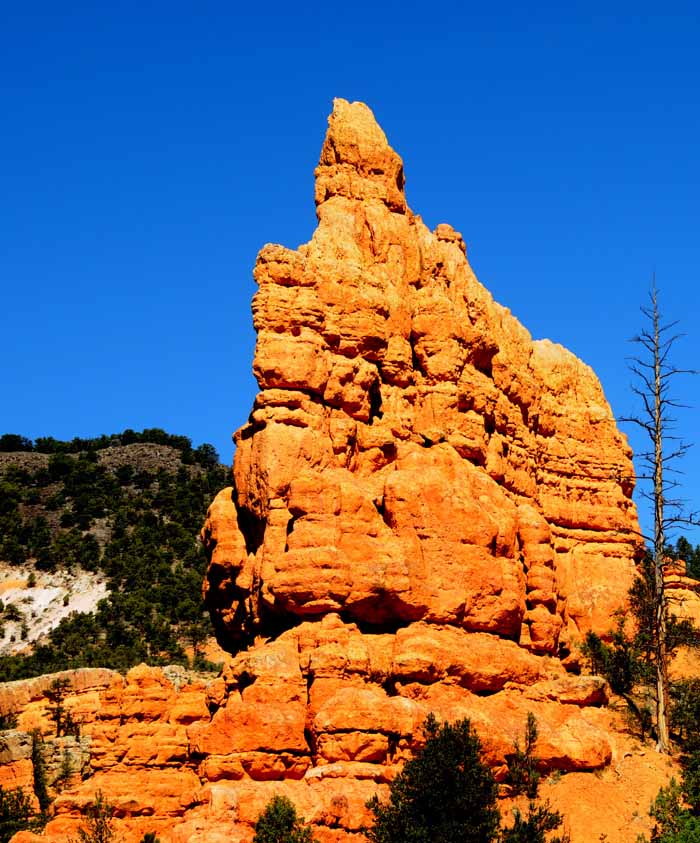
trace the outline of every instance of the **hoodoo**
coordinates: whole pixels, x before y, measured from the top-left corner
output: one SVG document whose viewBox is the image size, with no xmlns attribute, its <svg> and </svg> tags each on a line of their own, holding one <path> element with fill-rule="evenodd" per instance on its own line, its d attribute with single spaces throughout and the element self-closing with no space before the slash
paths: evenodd
<svg viewBox="0 0 700 843">
<path fill-rule="evenodd" d="M 310 242 L 295 251 L 271 244 L 260 250 L 254 274 L 259 287 L 252 304 L 258 338 L 253 368 L 260 387 L 249 422 L 236 433 L 235 489 L 220 493 L 203 534 L 213 553 L 205 591 L 223 645 L 234 649 L 257 633 L 266 635 L 332 614 L 364 631 L 398 631 L 414 623 L 499 636 L 533 652 L 569 655 L 572 643 L 591 628 L 605 633 L 630 584 L 638 538 L 629 447 L 618 430 L 595 373 L 567 350 L 546 340 L 534 341 L 523 327 L 477 280 L 468 263 L 463 236 L 444 223 L 431 232 L 406 205 L 403 164 L 366 105 L 336 99 L 316 174 L 317 229 Z"/>
<path fill-rule="evenodd" d="M 469 717 L 483 740 L 484 756 L 500 780 L 530 711 L 537 717 L 541 768 L 587 772 L 617 761 L 604 680 L 580 674 L 578 642 L 589 628 L 605 634 L 632 581 L 638 534 L 630 454 L 592 369 L 549 340 L 533 341 L 525 328 L 481 286 L 468 264 L 463 237 L 446 223 L 431 232 L 406 204 L 403 164 L 365 104 L 336 100 L 316 173 L 317 228 L 310 242 L 295 250 L 268 244 L 258 254 L 253 312 L 257 339 L 253 368 L 260 388 L 248 422 L 235 436 L 234 486 L 217 495 L 202 533 L 211 557 L 204 590 L 220 642 L 232 654 L 219 679 L 189 683 L 171 672 L 141 666 L 124 677 L 110 673 L 71 675 L 66 707 L 80 712 L 82 779 L 59 795 L 44 837 L 61 842 L 73 837 L 97 789 L 114 805 L 127 843 L 152 830 L 164 842 L 250 843 L 256 819 L 274 794 L 290 797 L 321 843 L 362 843 L 369 797 L 388 793 L 388 784 L 421 742 L 421 725 L 430 711 L 443 721 Z M 21 684 L 0 695 L 0 714 L 23 699 L 18 724 L 24 734 L 47 721 L 42 686 Z M 18 750 L 5 759 L 6 780 L 31 782 L 31 744 L 18 742 Z M 602 836 L 591 809 L 582 829 L 571 828 L 574 843 Z M 615 813 L 624 835 L 637 802 Z"/>
</svg>

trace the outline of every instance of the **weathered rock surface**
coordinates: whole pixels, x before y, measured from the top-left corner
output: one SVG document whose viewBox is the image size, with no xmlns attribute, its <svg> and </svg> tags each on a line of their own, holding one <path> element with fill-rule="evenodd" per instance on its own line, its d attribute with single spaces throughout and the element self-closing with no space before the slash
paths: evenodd
<svg viewBox="0 0 700 843">
<path fill-rule="evenodd" d="M 606 700 L 606 687 L 600 678 L 569 675 L 556 659 L 535 657 L 521 650 L 523 683 L 509 678 L 499 692 L 483 693 L 484 684 L 494 687 L 487 663 L 472 671 L 473 657 L 464 643 L 453 639 L 454 630 L 417 624 L 410 641 L 416 655 L 407 660 L 407 637 L 399 634 L 367 635 L 331 614 L 320 622 L 305 622 L 271 642 L 263 642 L 231 659 L 220 677 L 208 681 L 143 666 L 90 687 L 83 676 L 61 675 L 72 683 L 64 704 L 78 722 L 88 762 L 56 795 L 52 817 L 42 837 L 22 832 L 14 843 L 74 840 L 86 810 L 99 790 L 116 809 L 116 832 L 128 843 L 153 830 L 164 843 L 184 843 L 192 839 L 250 843 L 253 825 L 272 795 L 286 794 L 313 826 L 320 843 L 362 841 L 360 830 L 370 819 L 364 803 L 373 793 L 387 794 L 389 781 L 421 744 L 420 726 L 429 710 L 447 720 L 469 716 L 482 736 L 485 756 L 500 779 L 515 739 L 521 737 L 528 710 L 537 716 L 540 734 L 537 747 L 543 769 L 578 773 L 627 764 L 630 740 L 615 733 L 612 713 L 599 705 Z M 68 739 L 52 737 L 47 698 L 25 701 L 17 712 L 20 730 L 1 733 L 0 773 L 22 758 L 29 767 L 24 780 L 3 786 L 32 788 L 30 725 L 42 729 L 47 755 Z M 633 799 L 639 785 L 636 769 L 623 779 L 617 771 L 602 795 L 611 806 L 624 802 L 624 813 L 607 812 L 617 820 L 643 813 Z M 514 643 L 459 630 L 458 636 L 481 639 L 479 655 L 497 663 Z M 587 823 L 570 824 L 573 843 L 599 839 L 587 834 Z M 573 805 L 585 817 L 586 797 L 585 784 L 579 784 Z M 653 793 L 651 779 L 644 788 L 644 806 Z M 599 779 L 594 777 L 597 801 L 601 798 Z M 566 797 L 557 807 L 570 809 Z M 557 801 L 557 788 L 547 790 Z"/>
<path fill-rule="evenodd" d="M 99 790 L 115 808 L 119 829 L 129 840 L 138 840 L 147 831 L 156 831 L 163 842 L 187 840 L 194 833 L 249 842 L 253 825 L 272 794 L 287 793 L 317 828 L 319 840 L 350 840 L 370 818 L 364 804 L 376 792 L 386 794 L 389 781 L 422 743 L 421 726 L 430 710 L 443 719 L 471 718 L 483 737 L 485 755 L 500 779 L 515 739 L 521 737 L 528 710 L 537 714 L 541 735 L 538 747 L 543 769 L 590 770 L 606 766 L 613 750 L 607 732 L 607 711 L 596 707 L 608 699 L 602 679 L 568 675 L 557 659 L 541 659 L 498 637 L 420 623 L 394 634 L 363 635 L 355 624 L 346 624 L 335 614 L 316 622 L 306 622 L 229 660 L 222 676 L 207 683 L 198 678 L 181 685 L 159 668 L 135 667 L 124 677 L 109 671 L 80 671 L 58 674 L 70 683 L 64 704 L 80 727 L 80 740 L 55 736 L 47 697 L 35 698 L 36 683 L 13 683 L 13 699 L 19 700 L 18 729 L 0 734 L 0 783 L 33 792 L 30 728 L 41 730 L 50 786 L 67 752 L 74 776 L 52 788 L 54 814 L 41 839 L 24 832 L 16 841 L 75 839 L 83 814 Z"/>
<path fill-rule="evenodd" d="M 235 490 L 223 492 L 212 507 L 204 534 L 213 554 L 205 592 L 222 640 L 231 647 L 255 634 L 335 612 L 368 628 L 395 628 L 418 621 L 504 636 L 537 653 L 562 653 L 589 628 L 606 633 L 612 612 L 623 602 L 633 574 L 637 524 L 632 492 L 630 452 L 591 369 L 563 348 L 547 340 L 533 341 L 524 327 L 479 284 L 468 263 L 463 237 L 444 223 L 431 232 L 406 204 L 402 163 L 365 105 L 336 100 L 316 175 L 317 228 L 310 242 L 295 251 L 270 244 L 261 250 L 254 273 L 259 287 L 252 306 L 258 338 L 253 368 L 260 387 L 249 422 L 236 435 Z"/>
<path fill-rule="evenodd" d="M 223 491 L 212 504 L 202 536 L 212 555 L 204 592 L 222 644 L 234 652 L 261 634 L 273 639 L 235 657 L 225 677 L 230 696 L 209 723 L 191 728 L 194 752 L 210 753 L 202 769 L 215 781 L 282 781 L 303 812 L 323 827 L 329 809 L 308 798 L 316 782 L 345 782 L 345 796 L 385 786 L 419 742 L 420 726 L 429 710 L 446 719 L 469 716 L 480 731 L 487 757 L 500 776 L 529 710 L 539 717 L 543 763 L 567 770 L 602 768 L 612 755 L 598 706 L 607 698 L 602 681 L 565 672 L 576 667 L 576 643 L 590 628 L 605 635 L 633 580 L 638 528 L 632 497 L 631 454 L 592 371 L 570 353 L 547 340 L 533 341 L 524 327 L 479 284 L 467 261 L 463 237 L 445 224 L 431 232 L 405 203 L 403 165 L 365 105 L 336 100 L 316 175 L 317 229 L 309 243 L 295 250 L 268 244 L 258 255 L 253 313 L 258 338 L 253 368 L 260 387 L 249 422 L 235 435 L 234 488 Z M 356 832 L 365 816 L 360 799 L 352 820 L 333 820 L 348 834 Z M 255 811 L 265 804 L 253 787 Z"/>
<path fill-rule="evenodd" d="M 604 681 L 578 674 L 575 643 L 589 628 L 605 634 L 633 579 L 637 529 L 630 455 L 593 372 L 562 347 L 531 339 L 525 328 L 480 285 L 469 266 L 462 236 L 445 224 L 431 232 L 405 203 L 403 166 L 366 106 L 337 99 L 315 177 L 319 225 L 311 241 L 295 251 L 268 244 L 258 256 L 253 314 L 258 337 L 253 370 L 261 387 L 248 424 L 236 434 L 235 485 L 213 501 L 202 536 L 212 555 L 204 591 L 221 642 L 233 654 L 219 679 L 182 685 L 159 670 L 142 667 L 77 690 L 70 700 L 90 745 L 86 778 L 61 792 L 45 836 L 58 841 L 74 837 L 82 813 L 99 788 L 114 805 L 128 841 L 154 830 L 164 843 L 194 840 L 251 841 L 253 824 L 273 794 L 286 794 L 313 825 L 319 843 L 361 843 L 369 796 L 388 793 L 388 784 L 422 741 L 421 725 L 430 711 L 443 720 L 470 717 L 481 737 L 486 758 L 500 780 L 530 710 L 537 718 L 542 769 L 575 772 L 605 768 L 616 756 Z M 15 688 L 20 728 L 50 727 L 42 701 Z M 571 828 L 574 843 L 589 838 Z"/>
</svg>

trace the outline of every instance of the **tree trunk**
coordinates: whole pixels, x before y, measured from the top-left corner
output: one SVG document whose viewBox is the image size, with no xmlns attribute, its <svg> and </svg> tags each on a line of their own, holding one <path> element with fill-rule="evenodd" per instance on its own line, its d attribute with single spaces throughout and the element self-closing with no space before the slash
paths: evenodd
<svg viewBox="0 0 700 843">
<path fill-rule="evenodd" d="M 654 548 L 655 589 L 656 661 L 657 693 L 656 709 L 657 719 L 657 750 L 667 754 L 669 750 L 668 715 L 668 659 L 666 630 L 667 608 L 664 579 L 664 554 L 665 550 L 664 521 L 663 434 L 662 391 L 662 380 L 660 346 L 660 331 L 656 289 L 652 291 L 653 313 L 654 351 L 654 481 L 655 525 Z"/>
</svg>

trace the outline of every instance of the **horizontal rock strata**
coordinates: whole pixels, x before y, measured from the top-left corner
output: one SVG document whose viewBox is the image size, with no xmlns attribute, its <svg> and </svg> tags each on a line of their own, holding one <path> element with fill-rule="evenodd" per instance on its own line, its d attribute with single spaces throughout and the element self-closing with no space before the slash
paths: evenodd
<svg viewBox="0 0 700 843">
<path fill-rule="evenodd" d="M 20 683 L 15 683 L 17 728 L 0 734 L 0 783 L 32 792 L 31 731 L 38 728 L 43 735 L 45 757 L 56 757 L 48 778 L 51 783 L 66 745 L 80 765 L 71 780 L 53 789 L 53 816 L 41 838 L 23 831 L 15 843 L 72 840 L 98 790 L 116 808 L 117 828 L 126 841 L 138 841 L 146 831 L 155 831 L 164 843 L 187 841 L 199 833 L 214 841 L 250 841 L 256 819 L 274 793 L 286 793 L 314 826 L 320 843 L 353 839 L 370 819 L 364 804 L 375 791 L 385 795 L 396 772 L 422 743 L 421 725 L 429 711 L 448 721 L 469 716 L 483 736 L 485 756 L 501 779 L 515 740 L 522 737 L 528 710 L 539 719 L 542 769 L 586 770 L 602 768 L 611 759 L 607 712 L 598 707 L 607 700 L 605 683 L 598 678 L 571 676 L 557 661 L 538 658 L 494 636 L 419 623 L 396 634 L 367 635 L 333 614 L 318 622 L 304 622 L 272 642 L 255 646 L 229 661 L 221 677 L 208 682 L 141 665 L 123 677 L 115 672 L 84 670 L 59 674 L 70 681 L 64 704 L 79 726 L 83 759 L 73 738 L 55 737 L 47 698 L 24 693 Z"/>
<path fill-rule="evenodd" d="M 258 254 L 253 315 L 258 337 L 253 366 L 260 388 L 249 422 L 236 434 L 235 489 L 223 492 L 212 507 L 204 535 L 212 554 L 205 594 L 223 644 L 233 649 L 250 640 L 332 612 L 367 629 L 395 629 L 419 621 L 505 637 L 536 653 L 566 654 L 588 629 L 606 633 L 612 612 L 624 602 L 633 574 L 638 534 L 629 451 L 592 370 L 569 352 L 547 340 L 535 341 L 508 310 L 495 302 L 470 269 L 462 236 L 444 223 L 431 232 L 406 204 L 402 163 L 365 105 L 336 99 L 316 176 L 318 227 L 309 243 L 295 250 L 267 245 Z"/>
</svg>

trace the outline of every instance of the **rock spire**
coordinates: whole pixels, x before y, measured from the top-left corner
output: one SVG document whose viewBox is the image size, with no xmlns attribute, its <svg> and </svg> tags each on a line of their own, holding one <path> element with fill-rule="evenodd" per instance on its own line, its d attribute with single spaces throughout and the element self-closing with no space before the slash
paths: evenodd
<svg viewBox="0 0 700 843">
<path fill-rule="evenodd" d="M 213 506 L 204 535 L 212 553 L 205 593 L 223 643 L 233 649 L 259 632 L 264 635 L 333 613 L 368 630 L 395 630 L 417 621 L 505 637 L 536 653 L 569 654 L 572 642 L 590 629 L 606 631 L 632 580 L 638 528 L 632 494 L 631 452 L 618 429 L 594 372 L 564 348 L 547 340 L 533 341 L 525 328 L 479 284 L 468 262 L 463 236 L 444 223 L 431 232 L 405 203 L 403 164 L 365 104 L 336 99 L 315 176 L 318 226 L 310 242 L 296 250 L 269 244 L 260 251 L 255 269 L 254 323 L 258 337 L 253 366 L 260 390 L 248 423 L 236 433 L 235 491 L 222 493 Z"/>
</svg>

